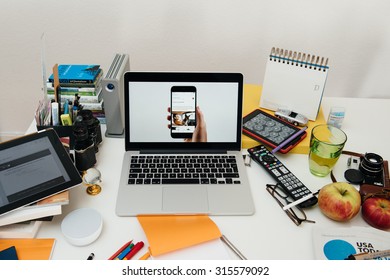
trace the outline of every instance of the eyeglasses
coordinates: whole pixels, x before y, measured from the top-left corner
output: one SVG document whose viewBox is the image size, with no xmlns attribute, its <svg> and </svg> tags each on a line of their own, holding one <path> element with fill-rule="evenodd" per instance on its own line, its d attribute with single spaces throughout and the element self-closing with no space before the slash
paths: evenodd
<svg viewBox="0 0 390 280">
<path fill-rule="evenodd" d="M 278 203 L 281 208 L 282 208 L 291 203 L 293 202 L 289 200 L 289 196 L 283 189 L 283 188 L 278 185 L 276 185 L 267 184 L 266 189 L 270 194 Z M 304 211 L 298 206 L 294 206 L 285 210 L 284 210 L 288 217 L 298 226 L 303 222 L 315 223 L 315 221 L 309 220 L 308 220 L 306 215 Z"/>
</svg>

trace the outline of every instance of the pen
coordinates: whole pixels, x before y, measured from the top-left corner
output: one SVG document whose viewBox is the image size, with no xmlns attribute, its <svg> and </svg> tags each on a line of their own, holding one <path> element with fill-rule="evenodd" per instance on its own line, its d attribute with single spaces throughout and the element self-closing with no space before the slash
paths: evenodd
<svg viewBox="0 0 390 280">
<path fill-rule="evenodd" d="M 127 255 L 122 259 L 124 260 L 128 260 L 132 258 L 144 245 L 144 242 L 140 241 L 141 242 L 137 242 Z"/>
<path fill-rule="evenodd" d="M 88 256 L 87 260 L 93 260 L 94 256 L 95 256 L 94 253 L 92 253 Z"/>
<path fill-rule="evenodd" d="M 292 202 L 287 205 L 286 205 L 281 209 L 286 210 L 303 202 L 311 198 L 319 193 L 319 191 L 315 192 L 317 193 L 312 193 L 299 199 L 294 201 L 295 202 Z"/>
<path fill-rule="evenodd" d="M 131 251 L 134 246 L 134 244 L 132 243 L 122 251 L 115 259 L 116 260 L 121 260 Z"/>
<path fill-rule="evenodd" d="M 241 260 L 246 260 L 246 258 L 232 243 L 223 235 L 219 238 L 238 256 Z"/>
<path fill-rule="evenodd" d="M 132 240 L 131 240 L 125 244 L 112 255 L 109 259 L 109 260 L 113 260 L 116 257 L 127 247 L 132 243 Z"/>
<path fill-rule="evenodd" d="M 292 135 L 287 139 L 284 141 L 278 146 L 271 151 L 272 154 L 276 153 L 278 151 L 291 141 L 299 136 L 305 132 L 305 130 L 309 127 L 305 126 L 307 127 L 303 127 L 303 128 Z"/>
<path fill-rule="evenodd" d="M 378 252 L 368 253 L 362 253 L 349 255 L 345 260 L 371 260 L 377 258 L 385 257 L 390 256 L 390 248 L 389 250 L 377 251 Z"/>
</svg>

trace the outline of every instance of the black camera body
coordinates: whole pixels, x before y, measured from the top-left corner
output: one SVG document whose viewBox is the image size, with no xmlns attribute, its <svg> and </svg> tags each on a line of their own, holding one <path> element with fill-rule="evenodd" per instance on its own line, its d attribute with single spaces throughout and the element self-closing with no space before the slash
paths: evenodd
<svg viewBox="0 0 390 280">
<path fill-rule="evenodd" d="M 359 169 L 362 174 L 363 174 L 364 178 L 364 183 L 373 185 L 382 186 L 384 185 L 383 176 L 383 159 L 380 155 L 373 153 L 366 153 L 360 159 Z"/>
<path fill-rule="evenodd" d="M 360 159 L 350 157 L 348 161 L 348 169 L 345 171 L 344 176 L 347 181 L 353 184 L 364 184 L 373 185 L 381 187 L 385 186 L 384 185 L 384 165 L 383 158 L 377 154 L 373 153 L 367 153 L 358 157 Z"/>
</svg>

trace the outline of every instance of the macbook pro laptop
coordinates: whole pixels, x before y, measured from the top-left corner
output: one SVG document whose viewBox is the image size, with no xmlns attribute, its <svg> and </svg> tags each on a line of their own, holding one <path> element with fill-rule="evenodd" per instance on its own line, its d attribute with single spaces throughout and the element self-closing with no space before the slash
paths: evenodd
<svg viewBox="0 0 390 280">
<path fill-rule="evenodd" d="M 116 203 L 116 215 L 121 216 L 184 214 L 231 215 L 252 215 L 255 210 L 241 151 L 243 87 L 243 76 L 239 73 L 190 73 L 150 72 L 127 72 L 124 76 L 125 151 Z"/>
</svg>

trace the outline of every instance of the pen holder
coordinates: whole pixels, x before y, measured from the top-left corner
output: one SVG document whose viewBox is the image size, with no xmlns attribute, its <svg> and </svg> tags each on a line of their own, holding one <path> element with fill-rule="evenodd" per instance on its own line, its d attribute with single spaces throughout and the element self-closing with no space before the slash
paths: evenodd
<svg viewBox="0 0 390 280">
<path fill-rule="evenodd" d="M 69 138 L 69 146 L 70 150 L 73 150 L 75 141 L 74 136 L 72 130 L 72 126 L 61 126 L 63 125 L 55 126 L 41 126 L 37 125 L 37 129 L 38 131 L 50 128 L 53 128 L 56 132 L 60 138 Z"/>
</svg>

